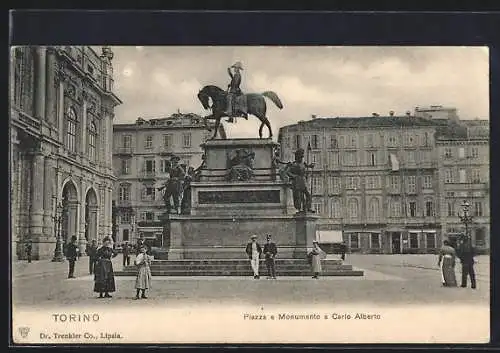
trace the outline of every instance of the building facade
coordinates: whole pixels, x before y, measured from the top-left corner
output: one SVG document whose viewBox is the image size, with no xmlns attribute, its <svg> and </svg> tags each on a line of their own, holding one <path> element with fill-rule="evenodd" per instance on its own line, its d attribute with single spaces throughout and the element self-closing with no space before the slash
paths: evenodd
<svg viewBox="0 0 500 353">
<path fill-rule="evenodd" d="M 145 120 L 139 117 L 134 124 L 115 124 L 113 128 L 113 166 L 116 177 L 114 198 L 116 214 L 116 241 L 120 243 L 127 241 L 134 243 L 141 234 L 147 239 L 154 241 L 156 245 L 161 246 L 163 226 L 159 217 L 165 212 L 165 204 L 162 197 L 162 192 L 157 190 L 168 177 L 167 168 L 167 162 L 173 154 L 180 157 L 180 164 L 185 166 L 186 170 L 190 167 L 196 168 L 201 165 L 203 152 L 201 144 L 211 137 L 204 120 L 196 114 L 186 114 L 176 113 L 169 117 Z M 219 133 L 221 138 L 225 138 L 225 131 L 222 124 Z M 214 128 L 213 122 L 207 123 L 209 127 Z"/>
<path fill-rule="evenodd" d="M 458 222 L 458 217 L 447 218 L 443 209 L 448 189 L 443 185 L 444 167 L 440 149 L 456 129 L 468 131 L 468 125 L 452 119 L 421 117 L 408 113 L 404 116 L 395 116 L 392 112 L 387 116 L 374 115 L 370 117 L 348 118 L 317 118 L 281 128 L 278 139 L 281 146 L 282 160 L 293 161 L 293 153 L 298 147 L 306 149 L 306 160 L 315 163 L 310 181 L 313 208 L 321 218 L 318 223 L 318 231 L 339 231 L 352 252 L 387 253 L 423 253 L 434 252 L 440 247 L 443 237 L 449 230 L 446 225 L 448 221 Z M 462 134 L 459 140 L 461 144 L 481 144 L 480 157 L 475 160 L 485 174 L 489 168 L 489 159 L 487 155 L 488 138 L 480 137 L 481 141 L 473 140 Z M 476 220 L 484 226 L 484 242 L 478 241 L 475 245 L 486 248 L 489 243 L 489 215 L 485 212 Z M 447 188 L 468 189 L 468 184 L 447 184 Z M 482 211 L 488 206 L 484 200 Z M 483 189 L 481 197 L 487 198 Z"/>
<path fill-rule="evenodd" d="M 99 54 L 89 47 L 61 46 L 12 47 L 10 62 L 10 185 L 12 252 L 14 257 L 21 258 L 25 256 L 24 244 L 28 241 L 33 241 L 33 259 L 44 259 L 53 257 L 58 236 L 64 242 L 68 242 L 73 235 L 77 237 L 80 250 L 84 251 L 87 241 L 111 235 L 111 212 L 112 190 L 114 180 L 110 147 L 112 138 L 112 123 L 115 106 L 122 103 L 113 92 L 113 70 L 112 65 L 113 53 L 109 47 L 102 47 Z"/>
</svg>

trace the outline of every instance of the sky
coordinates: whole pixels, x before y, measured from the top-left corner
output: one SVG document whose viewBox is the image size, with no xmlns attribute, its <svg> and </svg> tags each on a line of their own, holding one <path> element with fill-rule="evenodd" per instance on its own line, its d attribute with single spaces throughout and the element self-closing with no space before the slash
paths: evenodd
<svg viewBox="0 0 500 353">
<path fill-rule="evenodd" d="M 114 55 L 113 63 L 116 93 L 124 103 L 115 109 L 115 123 L 133 123 L 139 116 L 145 119 L 165 117 L 177 112 L 210 115 L 209 111 L 204 110 L 197 98 L 197 93 L 203 86 L 212 84 L 225 89 L 230 81 L 226 69 L 239 60 L 243 65 L 241 90 L 245 93 L 257 93 L 270 90 L 277 93 L 284 105 L 282 111 L 266 98 L 268 117 L 276 137 L 281 126 L 311 119 L 313 113 L 319 117 L 357 116 L 370 116 L 373 112 L 386 116 L 391 109 L 397 115 L 402 115 L 418 106 L 440 105 L 456 107 L 461 119 L 489 119 L 489 60 L 487 47 L 298 47 L 256 47 L 252 46 L 196 47 L 165 46 L 161 47 L 130 46 L 126 47 L 113 47 Z M 224 124 L 229 137 L 258 137 L 259 120 L 251 115 L 248 121 L 239 118 L 236 124 Z"/>
</svg>

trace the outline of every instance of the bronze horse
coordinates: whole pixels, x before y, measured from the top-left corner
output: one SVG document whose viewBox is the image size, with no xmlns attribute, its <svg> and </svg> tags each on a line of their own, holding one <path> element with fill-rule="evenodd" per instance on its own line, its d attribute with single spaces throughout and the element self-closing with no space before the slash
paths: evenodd
<svg viewBox="0 0 500 353">
<path fill-rule="evenodd" d="M 228 93 L 219 87 L 212 85 L 208 85 L 201 89 L 198 94 L 198 98 L 203 106 L 204 109 L 212 108 L 212 114 L 204 118 L 205 120 L 212 119 L 216 120 L 215 131 L 212 139 L 216 138 L 220 124 L 221 118 L 227 116 L 225 111 L 227 106 L 227 99 Z M 269 138 L 273 137 L 271 126 L 266 114 L 267 107 L 264 97 L 270 99 L 279 109 L 283 109 L 283 105 L 277 94 L 271 91 L 267 91 L 260 94 L 258 93 L 254 93 L 244 94 L 247 104 L 247 113 L 256 116 L 261 121 L 261 125 L 259 129 L 259 137 L 262 138 L 262 131 L 265 124 L 269 131 Z M 209 97 L 212 101 L 212 106 L 209 105 Z"/>
</svg>

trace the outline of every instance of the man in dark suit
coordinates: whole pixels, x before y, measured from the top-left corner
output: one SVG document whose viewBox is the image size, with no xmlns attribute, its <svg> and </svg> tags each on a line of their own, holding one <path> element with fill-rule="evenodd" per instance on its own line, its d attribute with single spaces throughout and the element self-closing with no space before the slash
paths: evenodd
<svg viewBox="0 0 500 353">
<path fill-rule="evenodd" d="M 461 287 L 467 287 L 467 278 L 469 275 L 471 282 L 471 288 L 474 289 L 476 288 L 476 282 L 474 266 L 475 261 L 474 258 L 475 254 L 475 250 L 472 246 L 471 238 L 466 237 L 460 242 L 458 254 L 462 264 L 462 276 Z"/>
<path fill-rule="evenodd" d="M 345 261 L 345 257 L 347 249 L 347 247 L 345 241 L 340 244 L 341 260 L 344 261 Z"/>
<path fill-rule="evenodd" d="M 94 238 L 89 246 L 88 244 L 87 250 L 87 254 L 89 257 L 89 273 L 91 276 L 94 272 L 94 267 L 96 259 L 97 247 L 96 241 Z"/>
<path fill-rule="evenodd" d="M 257 242 L 257 235 L 252 235 L 251 237 L 251 241 L 247 244 L 246 249 L 246 253 L 248 256 L 250 260 L 254 275 L 254 279 L 258 279 L 260 278 L 259 273 L 259 266 L 260 256 L 262 252 L 262 248 L 261 247 Z"/>
<path fill-rule="evenodd" d="M 78 257 L 78 254 L 79 250 L 76 244 L 77 238 L 76 236 L 72 236 L 71 241 L 67 246 L 66 253 L 66 257 L 69 263 L 69 269 L 68 278 L 75 278 L 74 273 L 74 271 L 75 263 Z"/>
<path fill-rule="evenodd" d="M 25 246 L 26 254 L 28 263 L 31 263 L 32 261 L 32 239 L 28 240 Z"/>
<path fill-rule="evenodd" d="M 267 234 L 266 239 L 267 237 L 267 242 L 264 246 L 264 250 L 263 250 L 265 257 L 266 265 L 268 272 L 268 279 L 276 279 L 275 262 L 275 258 L 277 254 L 277 247 L 275 243 L 271 241 L 271 234 Z"/>
<path fill-rule="evenodd" d="M 122 249 L 123 259 L 123 267 L 131 265 L 130 264 L 130 248 L 128 242 L 126 241 L 123 245 Z"/>
</svg>

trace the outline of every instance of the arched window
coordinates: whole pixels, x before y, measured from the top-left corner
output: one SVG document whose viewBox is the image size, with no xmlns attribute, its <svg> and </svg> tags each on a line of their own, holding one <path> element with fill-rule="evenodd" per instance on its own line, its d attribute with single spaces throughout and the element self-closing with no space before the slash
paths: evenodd
<svg viewBox="0 0 500 353">
<path fill-rule="evenodd" d="M 341 205 L 339 200 L 335 198 L 333 198 L 331 199 L 330 212 L 330 217 L 333 218 L 341 218 Z"/>
<path fill-rule="evenodd" d="M 373 221 L 377 221 L 379 219 L 380 215 L 379 202 L 378 198 L 372 198 L 369 203 L 368 214 L 368 219 Z"/>
<path fill-rule="evenodd" d="M 71 106 L 68 110 L 67 115 L 67 131 L 66 146 L 69 152 L 74 153 L 76 153 L 76 140 L 77 126 L 77 122 L 78 122 L 76 114 L 73 108 Z"/>
<path fill-rule="evenodd" d="M 353 220 L 358 218 L 358 202 L 356 199 L 352 199 L 349 201 L 348 208 L 348 214 L 350 219 L 354 219 Z"/>
<path fill-rule="evenodd" d="M 88 154 L 89 158 L 92 162 L 96 160 L 96 151 L 97 131 L 96 124 L 92 121 L 91 121 L 88 128 L 89 143 L 88 148 Z"/>
</svg>

